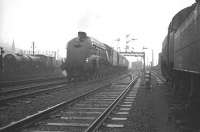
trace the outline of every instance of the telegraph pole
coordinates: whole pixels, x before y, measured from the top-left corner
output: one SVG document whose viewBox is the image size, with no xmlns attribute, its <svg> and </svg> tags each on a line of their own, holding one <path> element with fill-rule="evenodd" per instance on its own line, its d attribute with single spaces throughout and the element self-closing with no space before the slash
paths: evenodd
<svg viewBox="0 0 200 132">
<path fill-rule="evenodd" d="M 154 53 L 153 49 L 151 49 L 152 51 L 152 68 L 154 65 Z"/>
<path fill-rule="evenodd" d="M 145 65 L 145 51 L 143 57 L 144 65 L 144 70 L 143 68 L 144 71 L 144 75 L 145 73 L 145 69 L 146 71 L 145 67 L 146 63 Z"/>
<path fill-rule="evenodd" d="M 32 53 L 34 57 L 35 51 L 35 42 L 33 40 L 32 47 Z"/>
<path fill-rule="evenodd" d="M 0 71 L 3 72 L 3 64 L 4 66 L 3 61 L 3 55 L 5 52 L 1 46 L 0 49 Z"/>
</svg>

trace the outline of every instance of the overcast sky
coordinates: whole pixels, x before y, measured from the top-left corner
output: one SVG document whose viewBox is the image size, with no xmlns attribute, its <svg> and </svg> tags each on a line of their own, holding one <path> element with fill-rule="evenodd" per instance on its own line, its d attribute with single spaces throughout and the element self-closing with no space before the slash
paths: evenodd
<svg viewBox="0 0 200 132">
<path fill-rule="evenodd" d="M 161 50 L 161 45 L 164 38 L 167 33 L 167 28 L 173 16 L 182 9 L 194 3 L 194 0 L 0 0 L 0 43 L 12 44 L 12 41 L 15 40 L 15 47 L 25 49 L 30 49 L 32 41 L 35 41 L 36 47 L 37 49 L 60 50 L 63 56 L 67 41 L 77 36 L 77 31 L 86 31 L 88 35 L 112 46 L 116 46 L 116 39 L 119 38 L 121 39 L 120 47 L 123 48 L 125 44 L 125 34 L 131 34 L 129 38 L 136 38 L 137 40 L 130 42 L 131 46 L 135 47 L 135 51 L 139 47 L 143 46 L 154 49 L 155 55 Z"/>
</svg>

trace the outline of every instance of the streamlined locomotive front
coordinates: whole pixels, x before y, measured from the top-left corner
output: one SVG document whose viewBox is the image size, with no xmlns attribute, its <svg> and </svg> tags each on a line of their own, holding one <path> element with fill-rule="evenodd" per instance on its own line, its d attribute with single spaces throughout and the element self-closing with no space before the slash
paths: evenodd
<svg viewBox="0 0 200 132">
<path fill-rule="evenodd" d="M 90 53 L 91 46 L 91 42 L 90 40 L 84 32 L 79 32 L 77 37 L 68 42 L 67 49 L 67 56 L 65 64 L 65 69 L 67 72 L 68 77 L 73 78 L 73 77 L 84 76 L 87 72 L 88 68 L 90 67 L 88 63 L 88 57 Z"/>
</svg>

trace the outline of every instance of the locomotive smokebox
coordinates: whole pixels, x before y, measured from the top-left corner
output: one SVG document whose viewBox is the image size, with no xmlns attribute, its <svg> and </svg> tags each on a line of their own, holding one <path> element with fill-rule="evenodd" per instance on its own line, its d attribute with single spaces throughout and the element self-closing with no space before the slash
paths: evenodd
<svg viewBox="0 0 200 132">
<path fill-rule="evenodd" d="M 83 40 L 87 38 L 87 36 L 86 32 L 78 32 L 78 36 L 80 40 Z"/>
</svg>

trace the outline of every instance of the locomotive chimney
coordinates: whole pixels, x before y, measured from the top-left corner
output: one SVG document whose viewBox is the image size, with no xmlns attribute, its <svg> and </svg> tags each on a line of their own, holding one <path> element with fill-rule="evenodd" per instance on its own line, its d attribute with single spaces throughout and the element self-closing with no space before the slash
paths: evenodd
<svg viewBox="0 0 200 132">
<path fill-rule="evenodd" d="M 88 35 L 84 32 L 78 32 L 79 41 L 80 40 L 84 40 L 87 36 Z"/>
</svg>

